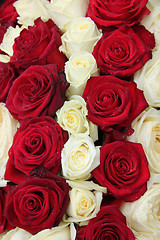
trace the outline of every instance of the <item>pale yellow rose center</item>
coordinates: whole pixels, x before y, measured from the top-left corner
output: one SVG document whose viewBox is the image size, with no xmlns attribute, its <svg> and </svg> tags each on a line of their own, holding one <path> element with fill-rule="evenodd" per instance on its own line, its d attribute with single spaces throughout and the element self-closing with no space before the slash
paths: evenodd
<svg viewBox="0 0 160 240">
<path fill-rule="evenodd" d="M 81 194 L 81 192 L 78 192 L 76 197 L 77 197 L 78 204 L 77 207 L 76 212 L 78 216 L 82 216 L 86 215 L 87 211 L 93 206 L 91 205 L 94 205 L 93 199 L 91 197 L 87 195 L 83 196 L 85 195 Z"/>
<path fill-rule="evenodd" d="M 70 110 L 70 111 L 66 113 L 65 120 L 66 118 L 66 123 L 68 126 L 68 127 L 76 130 L 78 128 L 79 122 L 79 117 L 78 117 L 76 112 L 74 110 Z"/>
</svg>

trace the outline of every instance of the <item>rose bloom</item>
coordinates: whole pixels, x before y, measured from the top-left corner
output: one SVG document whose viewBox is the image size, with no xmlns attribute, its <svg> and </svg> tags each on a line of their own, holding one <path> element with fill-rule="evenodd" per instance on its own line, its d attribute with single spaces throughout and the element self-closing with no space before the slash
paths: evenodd
<svg viewBox="0 0 160 240">
<path fill-rule="evenodd" d="M 28 27 L 28 29 L 24 29 L 20 34 L 20 36 L 15 39 L 15 42 L 13 48 L 13 55 L 10 60 L 15 66 L 21 72 L 30 66 L 33 65 L 57 64 L 58 62 L 58 66 L 60 70 L 63 70 L 66 59 L 64 54 L 59 52 L 59 47 L 61 43 L 60 33 L 57 27 L 53 22 L 52 20 L 49 20 L 45 23 L 39 18 L 34 21 L 34 26 Z"/>
<path fill-rule="evenodd" d="M 71 97 L 69 101 L 65 101 L 63 106 L 56 112 L 57 117 L 57 121 L 64 130 L 69 131 L 67 132 L 71 135 L 72 134 L 74 135 L 78 133 L 81 133 L 85 135 L 90 135 L 90 136 L 94 142 L 95 141 L 98 139 L 98 131 L 97 126 L 91 123 L 87 118 L 87 114 L 88 114 L 85 101 L 84 100 L 81 96 L 75 95 Z"/>
<path fill-rule="evenodd" d="M 100 75 L 99 74 L 99 70 L 98 72 L 96 61 L 92 54 L 91 54 L 87 52 L 79 52 L 81 53 L 73 54 L 72 54 L 68 61 L 67 61 L 65 65 L 65 69 L 66 79 L 70 84 L 69 88 L 67 89 L 67 93 L 66 93 L 68 98 L 73 95 L 78 95 L 82 96 L 82 95 L 88 79 L 92 76 Z"/>
<path fill-rule="evenodd" d="M 126 219 L 125 217 L 120 211 L 116 205 L 107 205 L 109 206 L 102 207 L 97 216 L 89 221 L 89 223 L 83 232 L 80 232 L 81 236 L 79 239 L 79 232 L 77 232 L 76 240 L 103 240 L 109 238 L 107 239 L 131 240 L 135 240 L 135 238 L 133 232 L 127 227 L 126 223 Z"/>
<path fill-rule="evenodd" d="M 148 163 L 144 152 L 141 144 L 124 141 L 115 141 L 115 142 L 103 145 L 100 152 L 100 165 L 96 169 L 92 171 L 92 174 L 98 183 L 103 186 L 107 188 L 108 192 L 116 198 L 119 198 L 125 201 L 134 201 L 139 198 L 140 198 L 143 193 L 147 190 L 147 182 L 150 177 L 150 173 L 148 167 Z"/>
<path fill-rule="evenodd" d="M 160 238 L 160 223 L 159 218 L 160 218 L 159 214 L 160 198 L 160 184 L 153 184 L 145 193 L 141 198 L 136 201 L 132 203 L 123 203 L 121 207 L 121 209 L 122 213 L 126 216 L 128 225 L 128 226 L 138 233 L 135 235 L 138 236 L 138 240 L 141 239 L 145 239 L 145 236 L 149 238 L 151 240 L 156 240 Z M 142 238 L 139 238 L 139 235 L 142 235 Z"/>
<path fill-rule="evenodd" d="M 71 240 L 70 235 L 71 235 L 69 226 L 68 225 L 63 223 L 56 227 L 50 229 L 46 229 L 41 231 L 35 235 L 28 239 L 31 240 L 49 240 L 54 239 L 59 240 L 63 239 L 67 240 Z"/>
<path fill-rule="evenodd" d="M 88 119 L 93 123 L 99 126 L 104 130 L 111 126 L 115 126 L 117 125 L 121 127 L 128 127 L 133 120 L 145 109 L 148 105 L 143 95 L 143 92 L 139 90 L 134 82 L 129 82 L 121 80 L 113 76 L 110 75 L 106 76 L 91 77 L 88 81 L 84 91 L 83 96 L 87 104 L 88 114 Z"/>
<path fill-rule="evenodd" d="M 35 21 L 38 17 L 42 17 L 41 18 L 44 22 L 48 21 L 49 18 L 51 18 L 46 5 L 49 3 L 47 0 L 34 0 L 30 1 L 24 0 L 17 0 L 14 4 L 14 6 L 19 16 L 18 19 L 18 23 L 27 27 L 29 26 L 33 26 L 34 24 L 34 19 Z M 28 13 L 29 11 L 29 15 Z"/>
<path fill-rule="evenodd" d="M 45 115 L 53 116 L 58 109 L 62 106 L 65 99 L 65 92 L 68 87 L 68 84 L 66 80 L 63 72 L 58 72 L 57 65 L 49 64 L 50 65 L 38 66 L 32 66 L 23 72 L 14 82 L 10 90 L 6 101 L 6 105 L 9 110 L 13 116 L 17 119 L 22 120 L 29 118 L 34 117 Z"/>
<path fill-rule="evenodd" d="M 56 174 L 60 171 L 61 167 L 61 151 L 64 145 L 67 140 L 67 133 L 62 130 L 58 123 L 53 119 L 47 116 L 42 117 L 32 118 L 24 122 L 20 127 L 16 133 L 14 137 L 13 143 L 9 151 L 9 158 L 7 163 L 5 175 L 5 179 L 6 179 L 18 184 L 25 180 L 28 177 L 31 170 L 38 166 L 44 166 L 53 173 Z"/>
<path fill-rule="evenodd" d="M 125 25 L 132 26 L 140 22 L 141 21 L 143 16 L 150 13 L 146 6 L 147 2 L 147 0 L 131 0 L 125 1 L 121 0 L 117 1 L 112 1 L 106 0 L 108 1 L 98 0 L 90 0 L 89 3 L 90 1 L 89 7 L 87 11 L 87 16 L 91 17 L 94 22 L 100 27 L 116 26 L 117 27 L 121 25 Z"/>
<path fill-rule="evenodd" d="M 73 134 L 65 144 L 61 154 L 62 173 L 65 178 L 72 180 L 78 179 L 85 180 L 90 178 L 91 176 L 91 171 L 97 167 L 100 163 L 100 151 L 98 146 L 95 147 L 93 141 L 90 137 L 81 135 L 82 134 L 77 134 L 74 136 Z"/>
<path fill-rule="evenodd" d="M 132 28 L 126 26 L 122 26 L 122 27 L 116 30 L 109 32 L 105 32 L 102 38 L 98 42 L 95 47 L 93 53 L 94 56 L 97 61 L 97 64 L 101 71 L 106 74 L 110 74 L 119 77 L 124 78 L 129 77 L 143 66 L 152 56 L 151 50 L 155 45 L 154 35 L 148 31 L 142 26 L 136 26 Z"/>
<path fill-rule="evenodd" d="M 0 5 L 0 25 L 4 26 L 6 29 L 10 26 L 15 26 L 17 20 L 18 12 L 17 14 L 16 10 L 13 5 L 16 0 L 5 0 L 3 4 L 2 5 L 1 7 Z"/>
<path fill-rule="evenodd" d="M 62 40 L 62 44 L 59 49 L 69 58 L 72 54 L 77 53 L 82 51 L 86 51 L 90 53 L 92 53 L 93 49 L 97 42 L 102 36 L 102 34 L 98 29 L 95 24 L 90 18 L 80 17 L 79 18 L 75 18 L 75 19 L 71 21 L 67 27 L 66 32 L 62 35 L 61 40 Z"/>
<path fill-rule="evenodd" d="M 6 166 L 6 165 L 8 158 L 8 151 L 12 144 L 13 138 L 17 130 L 18 123 L 11 115 L 8 110 L 3 103 L 0 103 L 0 179 L 3 179 Z"/>
<path fill-rule="evenodd" d="M 47 7 L 52 19 L 59 28 L 64 32 L 66 31 L 67 25 L 72 19 L 79 17 L 85 17 L 89 2 L 88 0 L 68 0 L 70 1 L 62 0 L 51 0 L 49 4 L 46 5 L 46 8 Z"/>
<path fill-rule="evenodd" d="M 160 64 L 160 56 L 159 51 L 154 51 L 153 54 L 153 58 L 146 63 L 144 66 L 142 66 L 144 67 L 134 74 L 134 80 L 137 84 L 137 87 L 142 90 L 147 101 L 150 106 L 158 108 L 160 107 L 160 95 L 159 88 L 160 82 L 159 78 L 160 70 L 159 66 Z"/>
<path fill-rule="evenodd" d="M 31 234 L 28 232 L 20 228 L 16 227 L 15 229 L 8 231 L 4 236 L 3 234 L 2 240 L 12 240 L 16 239 L 21 240 L 29 240 L 32 235 L 33 234 Z"/>
<path fill-rule="evenodd" d="M 13 66 L 10 63 L 6 63 L 0 62 L 0 77 L 1 75 L 0 80 L 0 102 L 5 102 L 8 94 L 8 92 L 12 84 L 16 77 L 15 70 Z"/>
<path fill-rule="evenodd" d="M 106 188 L 102 187 L 99 186 L 99 185 L 89 181 L 77 181 L 71 182 L 73 181 L 67 181 L 72 189 L 69 192 L 70 201 L 67 210 L 66 209 L 67 216 L 65 221 L 78 223 L 79 224 L 83 225 L 87 225 L 89 220 L 94 217 L 96 216 L 100 209 L 102 198 L 103 193 L 106 193 Z"/>
<path fill-rule="evenodd" d="M 17 226 L 24 229 L 32 234 L 35 234 L 40 231 L 44 229 L 53 227 L 59 224 L 65 212 L 69 202 L 69 197 L 68 193 L 69 191 L 69 187 L 64 178 L 55 175 L 51 173 L 46 169 L 44 167 L 40 167 L 33 170 L 30 177 L 20 184 L 15 186 L 11 188 L 8 194 L 5 210 L 6 216 L 9 222 L 13 226 Z"/>
<path fill-rule="evenodd" d="M 146 111 L 144 111 L 141 115 L 136 118 L 132 124 L 132 128 L 134 129 L 134 132 L 130 137 L 126 138 L 130 141 L 134 142 L 141 143 L 146 154 L 149 164 L 149 166 L 151 171 L 156 173 L 160 173 L 160 165 L 159 161 L 160 155 L 160 110 L 157 110 L 153 108 L 151 108 Z"/>
</svg>

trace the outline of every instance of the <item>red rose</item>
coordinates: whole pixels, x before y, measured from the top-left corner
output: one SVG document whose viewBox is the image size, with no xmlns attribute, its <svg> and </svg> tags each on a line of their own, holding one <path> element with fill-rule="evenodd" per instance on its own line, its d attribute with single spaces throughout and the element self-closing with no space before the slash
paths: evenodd
<svg viewBox="0 0 160 240">
<path fill-rule="evenodd" d="M 39 169 L 35 169 L 32 176 L 25 181 L 19 185 L 13 187 L 11 191 L 9 191 L 7 200 L 6 205 L 5 212 L 8 220 L 12 226 L 17 226 L 24 229 L 32 234 L 35 234 L 40 231 L 47 228 L 51 228 L 58 225 L 62 219 L 68 205 L 69 199 L 69 186 L 64 178 L 54 175 L 47 171 L 45 173 L 45 168 L 41 168 Z"/>
<path fill-rule="evenodd" d="M 38 166 L 42 165 L 52 172 L 52 173 L 56 174 L 60 171 L 61 167 L 61 151 L 68 137 L 67 132 L 64 132 L 56 121 L 49 117 L 36 117 L 38 118 L 33 118 L 24 122 L 15 134 L 12 146 L 9 151 L 9 158 L 7 163 L 5 175 L 5 179 L 6 179 L 18 184 L 25 180 L 28 177 L 31 170 Z"/>
<path fill-rule="evenodd" d="M 0 102 L 5 102 L 8 94 L 8 92 L 12 84 L 16 77 L 15 73 L 15 69 L 14 68 L 10 63 L 6 63 L 0 62 Z"/>
<path fill-rule="evenodd" d="M 13 5 L 16 0 L 5 0 L 3 4 L 2 5 L 1 7 L 0 5 L 0 25 L 1 25 L 7 29 L 10 26 L 15 26 L 16 24 L 18 14 L 14 6 Z"/>
<path fill-rule="evenodd" d="M 113 76 L 109 75 L 106 76 L 91 77 L 88 81 L 84 91 L 83 96 L 87 104 L 88 114 L 88 119 L 95 124 L 99 126 L 105 131 L 109 127 L 117 125 L 124 127 L 128 127 L 131 123 L 148 105 L 141 90 L 137 89 L 135 82 L 129 82 L 121 80 Z"/>
<path fill-rule="evenodd" d="M 124 141 L 117 141 L 112 143 L 103 145 L 101 149 L 100 156 L 100 165 L 96 169 L 92 171 L 92 174 L 101 186 L 107 187 L 109 193 L 111 193 L 115 198 L 119 198 L 125 201 L 134 201 L 141 197 L 147 189 L 147 182 L 149 179 L 150 175 L 148 167 L 148 163 L 144 152 L 141 144 Z"/>
<path fill-rule="evenodd" d="M 94 49 L 93 54 L 97 62 L 97 64 L 101 71 L 106 74 L 110 74 L 115 76 L 124 78 L 129 77 L 143 66 L 148 60 L 152 58 L 151 50 L 155 45 L 154 35 L 148 31 L 142 26 L 135 26 L 133 29 L 126 26 L 122 26 L 122 27 L 114 31 L 110 32 L 106 32 L 96 45 Z"/>
<path fill-rule="evenodd" d="M 66 59 L 65 55 L 59 51 L 59 47 L 61 44 L 61 36 L 58 27 L 54 24 L 52 20 L 48 20 L 45 24 L 39 17 L 35 22 L 34 26 L 27 27 L 29 28 L 27 29 L 23 29 L 19 37 L 16 38 L 13 47 L 13 55 L 10 60 L 10 61 L 14 63 L 17 69 L 21 72 L 25 69 L 32 65 L 58 64 L 59 68 L 59 70 L 64 70 L 64 66 Z"/>
<path fill-rule="evenodd" d="M 146 7 L 148 0 L 126 0 L 128 1 L 121 0 L 117 1 L 101 0 L 89 0 L 90 3 L 87 12 L 87 16 L 88 16 L 100 27 L 116 26 L 116 27 L 124 24 L 129 26 L 133 26 L 141 21 L 143 16 L 147 14 L 147 16 L 150 12 Z"/>
<path fill-rule="evenodd" d="M 23 120 L 29 118 L 38 116 L 45 115 L 53 116 L 58 109 L 62 106 L 65 100 L 65 92 L 69 85 L 66 80 L 63 72 L 58 72 L 57 65 L 52 65 L 38 66 L 32 66 L 23 72 L 14 82 L 10 90 L 6 101 L 6 105 L 9 110 L 14 117 L 19 120 Z"/>
<path fill-rule="evenodd" d="M 77 233 L 76 240 L 102 240 L 107 239 L 128 240 L 135 240 L 135 237 L 132 231 L 127 227 L 126 220 L 125 216 L 122 214 L 116 205 L 111 205 L 103 207 L 102 207 L 96 217 L 91 219 L 85 229 L 85 231 L 81 231 L 81 227 Z M 80 236 L 79 238 L 79 234 L 80 232 Z"/>
</svg>

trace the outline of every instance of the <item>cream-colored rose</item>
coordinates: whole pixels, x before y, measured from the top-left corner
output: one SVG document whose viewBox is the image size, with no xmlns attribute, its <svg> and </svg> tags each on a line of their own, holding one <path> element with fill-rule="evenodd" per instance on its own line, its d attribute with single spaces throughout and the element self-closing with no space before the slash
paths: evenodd
<svg viewBox="0 0 160 240">
<path fill-rule="evenodd" d="M 75 54 L 74 54 L 70 57 L 69 61 L 66 62 L 65 67 L 65 72 L 67 81 L 71 84 L 67 90 L 67 97 L 69 97 L 73 95 L 78 95 L 82 96 L 82 95 L 88 79 L 92 76 L 96 76 L 100 74 L 99 73 L 97 66 L 96 61 L 92 54 L 91 54 L 87 52 L 83 52 Z"/>
<path fill-rule="evenodd" d="M 73 19 L 79 17 L 85 17 L 89 2 L 88 0 L 51 0 L 51 2 L 50 3 L 46 5 L 50 14 L 52 19 L 59 28 L 64 32 L 66 29 L 66 25 Z"/>
<path fill-rule="evenodd" d="M 102 34 L 98 29 L 95 24 L 89 17 L 85 18 L 86 17 L 79 17 L 81 18 L 76 18 L 70 22 L 65 33 L 61 36 L 62 44 L 59 49 L 61 51 L 69 58 L 72 54 L 77 53 L 82 51 L 86 51 L 90 53 L 92 53 L 93 49 L 97 42 L 102 36 Z"/>
<path fill-rule="evenodd" d="M 87 118 L 88 110 L 87 112 L 86 103 L 85 101 L 81 96 L 75 95 L 71 97 L 69 101 L 65 101 L 63 106 L 56 112 L 57 116 L 57 121 L 64 130 L 69 131 L 67 132 L 71 135 L 72 134 L 82 133 L 86 135 L 90 135 L 90 136 L 94 142 L 95 141 L 98 139 L 98 130 L 97 126 L 91 123 Z"/>
<path fill-rule="evenodd" d="M 94 217 L 95 217 L 98 212 L 99 212 L 102 199 L 102 194 L 106 192 L 106 188 L 99 186 L 99 185 L 92 182 L 86 181 L 74 181 L 76 182 L 67 181 L 72 189 L 69 191 L 70 201 L 67 209 L 66 212 L 68 216 L 66 217 L 66 221 L 80 223 L 80 225 L 87 225 L 89 220 Z"/>
<path fill-rule="evenodd" d="M 0 62 L 2 62 L 6 63 L 10 61 L 10 57 L 8 55 L 0 54 Z"/>
<path fill-rule="evenodd" d="M 54 227 L 50 229 L 46 229 L 41 231 L 35 235 L 30 238 L 29 240 L 55 240 L 53 239 L 58 240 L 71 240 L 71 236 L 70 229 L 68 225 L 63 223 L 56 227 Z"/>
<path fill-rule="evenodd" d="M 32 235 L 33 234 L 31 234 L 28 232 L 22 229 L 17 227 L 17 228 L 14 229 L 7 232 L 2 238 L 2 240 L 29 240 Z"/>
<path fill-rule="evenodd" d="M 90 137 L 79 134 L 74 135 L 76 136 L 72 135 L 71 136 L 67 142 L 66 142 L 62 151 L 61 156 L 62 173 L 65 178 L 72 180 L 78 179 L 83 180 L 89 179 L 91 176 L 91 171 L 97 167 L 100 163 L 100 150 L 98 146 L 95 147 L 93 140 Z"/>
<path fill-rule="evenodd" d="M 123 203 L 121 207 L 121 209 L 122 213 L 126 216 L 127 220 L 128 226 L 134 230 L 139 234 L 136 235 L 143 235 L 140 237 L 149 237 L 149 239 L 157 240 L 160 239 L 160 184 L 153 184 L 145 193 L 141 198 L 134 202 L 130 203 Z"/>
<path fill-rule="evenodd" d="M 20 37 L 20 33 L 24 28 L 24 26 L 19 27 L 18 25 L 14 28 L 11 26 L 9 27 L 4 35 L 2 43 L 0 45 L 0 49 L 11 57 L 13 54 L 13 48 L 15 37 L 16 39 L 19 35 Z"/>
<path fill-rule="evenodd" d="M 137 83 L 137 87 L 140 89 L 144 91 L 144 95 L 149 105 L 153 107 L 160 107 L 160 90 L 159 92 L 160 86 L 160 51 L 156 51 L 154 52 L 153 53 L 153 58 L 148 61 L 141 69 L 134 74 L 134 81 Z"/>
<path fill-rule="evenodd" d="M 153 5 L 155 4 L 150 3 L 151 7 L 150 7 L 151 9 L 151 13 L 148 15 L 146 15 L 144 16 L 142 22 L 141 20 L 141 24 L 143 24 L 146 28 L 147 29 L 151 32 L 154 33 L 156 44 L 154 50 L 160 49 L 160 37 L 159 39 L 160 31 L 160 1 L 159 1 L 157 2 L 156 1 L 156 6 Z M 159 2 L 159 5 L 158 3 Z"/>
<path fill-rule="evenodd" d="M 34 24 L 34 20 L 38 18 L 40 16 L 43 21 L 47 21 L 51 17 L 48 10 L 47 5 L 50 3 L 46 0 L 30 0 L 32 1 L 24 0 L 18 0 L 14 3 L 14 7 L 15 7 L 17 12 L 19 16 L 18 19 L 18 23 L 27 27 L 29 26 L 33 26 Z"/>
<path fill-rule="evenodd" d="M 18 122 L 12 117 L 7 108 L 6 108 L 4 103 L 0 103 L 0 179 L 3 179 L 5 170 L 5 168 L 8 158 L 8 151 L 12 144 L 13 138 L 15 133 L 16 133 Z"/>
<path fill-rule="evenodd" d="M 134 129 L 134 132 L 130 137 L 126 138 L 130 141 L 134 142 L 141 143 L 148 159 L 149 165 L 151 171 L 160 173 L 160 160 L 159 162 L 160 156 L 160 110 L 157 110 L 153 108 L 151 108 L 146 111 L 145 111 L 134 120 L 132 124 L 132 128 Z"/>
</svg>

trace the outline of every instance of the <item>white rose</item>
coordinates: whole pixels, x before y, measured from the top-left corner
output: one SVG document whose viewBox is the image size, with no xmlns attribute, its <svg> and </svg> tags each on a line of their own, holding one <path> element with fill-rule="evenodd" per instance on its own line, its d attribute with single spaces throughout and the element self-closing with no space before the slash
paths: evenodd
<svg viewBox="0 0 160 240">
<path fill-rule="evenodd" d="M 61 51 L 69 58 L 72 54 L 77 53 L 82 51 L 86 51 L 90 53 L 92 53 L 93 49 L 97 42 L 102 36 L 102 34 L 98 29 L 93 21 L 88 17 L 87 18 L 79 17 L 81 18 L 76 18 L 70 22 L 65 33 L 61 36 L 62 44 L 59 49 Z"/>
<path fill-rule="evenodd" d="M 144 16 L 142 22 L 141 20 L 141 24 L 145 26 L 150 32 L 154 33 L 156 44 L 154 50 L 156 50 L 160 48 L 160 37 L 159 39 L 160 31 L 160 4 L 157 3 L 156 7 L 154 7 L 154 4 L 153 6 L 154 8 L 151 9 L 151 13 L 148 15 Z"/>
<path fill-rule="evenodd" d="M 51 18 L 50 14 L 49 14 L 47 6 L 50 3 L 46 0 L 34 0 L 30 1 L 26 0 L 18 0 L 14 3 L 14 7 L 15 7 L 17 12 L 19 16 L 18 19 L 18 23 L 27 27 L 29 26 L 33 26 L 34 24 L 34 20 L 38 18 L 40 16 L 43 21 L 47 21 L 50 17 Z"/>
<path fill-rule="evenodd" d="M 52 229 L 46 229 L 41 231 L 35 235 L 30 238 L 29 240 L 53 240 L 51 239 L 59 240 L 63 240 L 61 239 L 67 240 L 71 240 L 71 236 L 70 229 L 68 225 L 69 224 L 60 224 L 59 226 L 51 228 Z"/>
<path fill-rule="evenodd" d="M 2 43 L 0 45 L 0 49 L 11 57 L 13 54 L 13 48 L 15 37 L 16 39 L 19 35 L 20 37 L 20 33 L 24 28 L 24 26 L 19 27 L 18 24 L 15 28 L 11 26 L 9 27 L 4 35 Z"/>
<path fill-rule="evenodd" d="M 137 84 L 137 87 L 142 90 L 144 91 L 144 95 L 149 105 L 153 107 L 160 107 L 160 90 L 159 92 L 160 86 L 160 76 L 159 78 L 160 72 L 160 51 L 157 51 L 153 52 L 153 58 L 148 61 L 141 69 L 134 74 L 134 80 Z"/>
<path fill-rule="evenodd" d="M 13 138 L 15 133 L 16 133 L 18 121 L 17 121 L 12 117 L 7 108 L 6 108 L 4 103 L 0 103 L 0 178 L 3 178 L 4 176 L 5 168 L 8 158 L 8 151 L 12 144 Z"/>
<path fill-rule="evenodd" d="M 29 240 L 32 235 L 33 234 L 31 234 L 28 232 L 24 230 L 17 227 L 17 228 L 14 229 L 7 232 L 2 238 L 2 240 Z"/>
<path fill-rule="evenodd" d="M 68 131 L 69 134 L 84 133 L 82 134 L 89 135 L 95 142 L 98 138 L 98 130 L 97 126 L 91 123 L 87 118 L 88 110 L 87 112 L 86 103 L 85 101 L 81 96 L 75 95 L 71 97 L 69 101 L 65 101 L 63 106 L 56 112 L 57 116 L 57 121 L 64 130 Z"/>
<path fill-rule="evenodd" d="M 94 143 L 90 137 L 81 135 L 82 134 L 80 134 L 74 135 L 73 134 L 65 144 L 61 154 L 61 158 L 62 172 L 64 177 L 71 180 L 79 179 L 84 180 L 89 179 L 91 176 L 91 171 L 97 167 L 100 163 L 100 150 L 98 146 L 96 147 L 95 148 Z"/>
<path fill-rule="evenodd" d="M 134 120 L 132 124 L 132 128 L 134 129 L 134 132 L 130 137 L 126 138 L 130 141 L 134 142 L 141 143 L 148 159 L 149 165 L 151 171 L 160 173 L 160 160 L 159 162 L 160 156 L 160 110 L 157 110 L 153 108 L 151 108 L 146 111 L 145 111 Z"/>
<path fill-rule="evenodd" d="M 121 207 L 121 209 L 122 213 L 126 216 L 128 225 L 131 229 L 135 230 L 140 235 L 148 237 L 151 239 L 155 240 L 160 239 L 160 184 L 153 184 L 145 193 L 141 198 L 134 202 L 130 203 L 123 203 Z"/>
<path fill-rule="evenodd" d="M 89 2 L 88 0 L 51 0 L 51 1 L 48 5 L 47 3 L 47 7 L 52 19 L 59 28 L 64 32 L 66 29 L 66 25 L 73 19 L 79 17 L 85 17 Z"/>
<path fill-rule="evenodd" d="M 82 53 L 73 54 L 66 63 L 65 66 L 65 72 L 67 81 L 70 83 L 70 87 L 67 90 L 67 97 L 69 97 L 73 95 L 82 95 L 88 79 L 92 76 L 94 75 L 95 76 L 99 75 L 99 74 L 95 58 L 94 59 L 93 55 L 87 52 L 80 52 Z"/>
<path fill-rule="evenodd" d="M 102 199 L 102 194 L 106 192 L 106 188 L 99 186 L 99 185 L 92 182 L 86 181 L 77 181 L 73 182 L 71 181 L 67 181 L 72 189 L 69 191 L 70 201 L 67 209 L 66 212 L 68 216 L 66 217 L 66 221 L 80 223 L 80 225 L 87 225 L 89 220 L 94 217 L 95 217 L 98 212 L 99 212 Z"/>
</svg>

